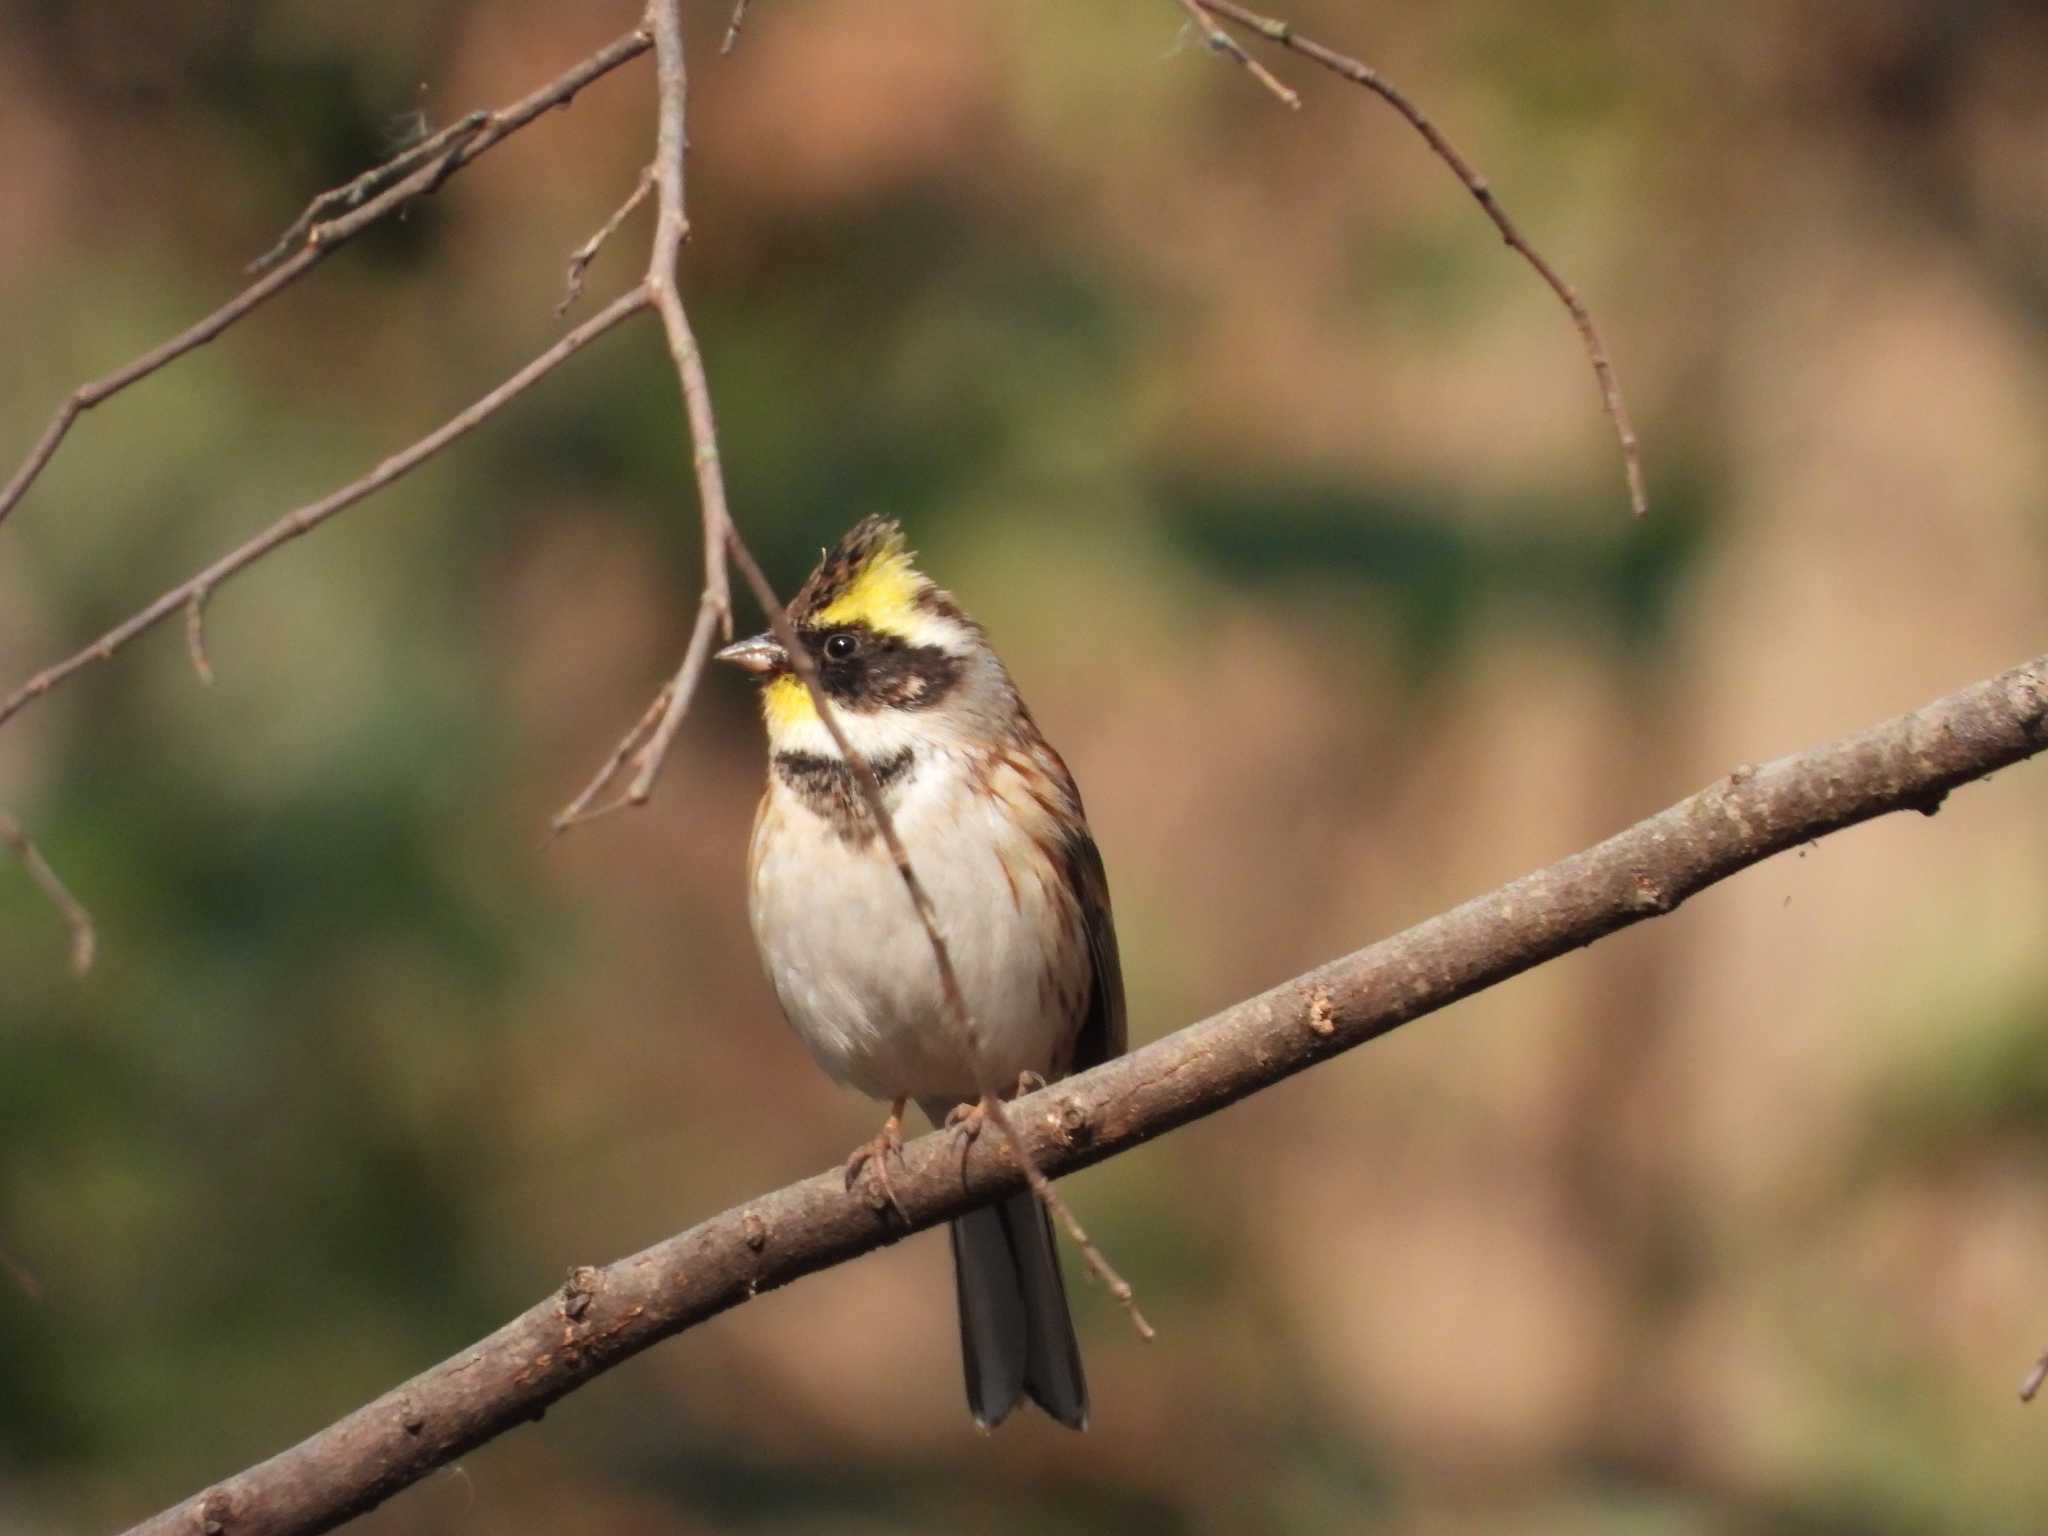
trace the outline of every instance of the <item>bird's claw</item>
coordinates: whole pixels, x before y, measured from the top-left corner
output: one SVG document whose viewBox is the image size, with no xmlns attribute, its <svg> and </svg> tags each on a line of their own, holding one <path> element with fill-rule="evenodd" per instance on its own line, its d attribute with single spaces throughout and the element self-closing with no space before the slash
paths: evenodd
<svg viewBox="0 0 2048 1536">
<path fill-rule="evenodd" d="M 900 1166 L 903 1162 L 900 1110 L 890 1116 L 876 1136 L 853 1151 L 845 1166 L 845 1187 L 851 1192 L 863 1168 L 868 1169 L 871 1188 L 869 1202 L 877 1211 L 891 1206 L 907 1226 L 910 1218 L 894 1189 L 887 1163 L 892 1156 Z"/>
<path fill-rule="evenodd" d="M 943 1123 L 943 1128 L 959 1133 L 966 1141 L 972 1142 L 980 1133 L 985 1116 L 984 1103 L 979 1099 L 954 1105 Z M 1026 1095 L 1049 1086 L 1047 1080 L 1037 1072 L 1027 1071 L 1020 1073 L 1013 1091 L 1001 1096 L 1007 1100 Z"/>
<path fill-rule="evenodd" d="M 972 1143 L 980 1134 L 985 1114 L 982 1104 L 978 1101 L 959 1103 L 948 1113 L 943 1124 L 944 1129 L 957 1135 L 965 1142 Z"/>
</svg>

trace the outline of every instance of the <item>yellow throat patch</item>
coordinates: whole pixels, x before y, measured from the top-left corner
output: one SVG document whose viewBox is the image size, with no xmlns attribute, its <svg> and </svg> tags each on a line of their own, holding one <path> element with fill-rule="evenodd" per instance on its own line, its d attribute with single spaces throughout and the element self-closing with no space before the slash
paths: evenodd
<svg viewBox="0 0 2048 1536">
<path fill-rule="evenodd" d="M 802 680 L 792 673 L 775 679 L 762 691 L 762 704 L 771 740 L 779 733 L 809 723 L 817 718 L 816 709 Z"/>
<path fill-rule="evenodd" d="M 918 626 L 917 598 L 929 583 L 916 569 L 901 532 L 893 532 L 850 579 L 842 592 L 827 605 L 803 617 L 807 628 L 831 628 L 862 624 L 876 633 L 912 638 Z M 763 710 L 771 735 L 816 721 L 817 711 L 801 679 L 792 673 L 773 680 L 762 692 Z"/>
</svg>

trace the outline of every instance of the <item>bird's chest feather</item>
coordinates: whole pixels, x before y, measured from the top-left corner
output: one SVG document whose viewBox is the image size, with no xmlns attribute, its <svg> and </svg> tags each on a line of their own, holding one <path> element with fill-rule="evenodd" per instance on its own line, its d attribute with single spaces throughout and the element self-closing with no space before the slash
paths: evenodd
<svg viewBox="0 0 2048 1536">
<path fill-rule="evenodd" d="M 1062 1070 L 1088 999 L 1089 966 L 1078 906 L 1048 848 L 1058 846 L 1050 816 L 1013 770 L 977 778 L 944 749 L 925 749 L 914 758 L 875 760 L 899 835 L 935 908 L 981 1043 L 980 1072 L 971 1066 L 945 1013 L 932 949 L 893 862 L 857 802 L 858 790 L 810 761 L 775 769 L 752 842 L 750 917 L 768 973 L 789 1020 L 830 1075 L 877 1098 L 970 1098 L 982 1083 L 1007 1088 L 1023 1070 L 1053 1075 Z"/>
</svg>

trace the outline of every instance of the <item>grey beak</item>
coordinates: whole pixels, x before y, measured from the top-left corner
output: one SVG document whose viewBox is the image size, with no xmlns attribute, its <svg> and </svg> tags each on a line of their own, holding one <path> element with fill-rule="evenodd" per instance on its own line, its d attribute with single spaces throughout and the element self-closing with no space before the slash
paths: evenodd
<svg viewBox="0 0 2048 1536">
<path fill-rule="evenodd" d="M 765 633 L 731 644 L 714 653 L 713 659 L 733 665 L 757 676 L 766 676 L 785 668 L 788 663 L 787 653 L 772 633 Z"/>
</svg>

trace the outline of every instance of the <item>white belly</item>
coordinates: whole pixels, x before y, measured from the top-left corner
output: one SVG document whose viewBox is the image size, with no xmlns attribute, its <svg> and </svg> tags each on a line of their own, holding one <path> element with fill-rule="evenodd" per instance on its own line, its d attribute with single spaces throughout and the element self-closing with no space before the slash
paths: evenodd
<svg viewBox="0 0 2048 1536">
<path fill-rule="evenodd" d="M 879 838 L 856 848 L 839 839 L 779 781 L 774 783 L 755 832 L 750 918 L 765 965 L 788 1019 L 829 1075 L 878 1099 L 970 1101 L 983 1085 L 1007 1092 L 1025 1070 L 1052 1077 L 1064 1068 L 1088 995 L 1091 967 L 1075 901 L 1014 820 L 1021 794 L 1005 808 L 970 790 L 949 764 L 927 758 L 892 795 L 894 821 L 935 907 L 976 1029 L 980 1050 L 978 1071 L 945 1014 L 934 955 L 899 875 Z"/>
</svg>

